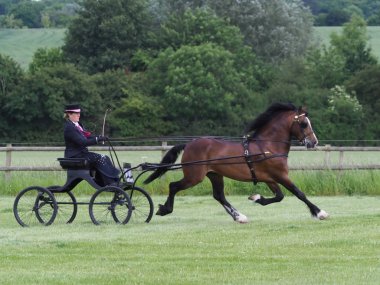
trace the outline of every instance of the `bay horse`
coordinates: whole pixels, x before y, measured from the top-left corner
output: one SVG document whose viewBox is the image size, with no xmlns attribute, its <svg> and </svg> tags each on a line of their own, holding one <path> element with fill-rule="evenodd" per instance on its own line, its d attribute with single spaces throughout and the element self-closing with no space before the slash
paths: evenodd
<svg viewBox="0 0 380 285">
<path fill-rule="evenodd" d="M 308 148 L 313 148 L 318 144 L 318 140 L 313 130 L 305 107 L 296 108 L 293 104 L 274 103 L 247 126 L 243 142 L 236 142 L 206 137 L 196 139 L 186 144 L 176 145 L 167 152 L 159 165 L 155 170 L 143 183 L 148 184 L 169 170 L 183 150 L 181 165 L 184 177 L 180 180 L 169 184 L 169 194 L 164 205 L 160 205 L 156 214 L 162 216 L 172 213 L 174 204 L 174 199 L 177 192 L 192 187 L 201 182 L 207 176 L 211 181 L 213 192 L 213 197 L 222 205 L 233 220 L 242 223 L 248 222 L 247 217 L 232 206 L 225 198 L 223 176 L 245 182 L 265 182 L 275 196 L 268 199 L 259 194 L 253 194 L 248 199 L 263 206 L 282 201 L 284 196 L 278 184 L 282 185 L 308 206 L 312 216 L 322 220 L 327 218 L 328 214 L 309 201 L 305 195 L 288 177 L 288 170 L 287 159 L 290 148 L 292 136 L 296 138 Z"/>
</svg>

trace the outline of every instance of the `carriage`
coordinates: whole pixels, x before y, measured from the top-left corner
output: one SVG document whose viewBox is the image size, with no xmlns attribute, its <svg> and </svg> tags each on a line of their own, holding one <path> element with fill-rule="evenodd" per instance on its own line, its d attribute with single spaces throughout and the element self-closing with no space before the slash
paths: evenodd
<svg viewBox="0 0 380 285">
<path fill-rule="evenodd" d="M 61 166 L 67 173 L 67 180 L 63 186 L 57 186 L 57 185 L 45 187 L 37 186 L 31 186 L 19 192 L 15 199 L 13 207 L 14 215 L 18 223 L 22 226 L 30 226 L 35 224 L 50 225 L 57 219 L 66 223 L 72 223 L 76 217 L 79 205 L 88 205 L 89 213 L 92 222 L 96 225 L 113 223 L 126 224 L 130 222 L 137 223 L 149 223 L 153 214 L 154 205 L 149 193 L 142 188 L 135 185 L 137 180 L 133 180 L 132 171 L 137 169 L 140 165 L 132 168 L 128 163 L 129 168 L 125 168 L 121 169 L 120 164 L 121 173 L 117 185 L 109 185 L 103 186 L 97 178 L 96 172 L 86 159 L 78 158 L 57 158 Z M 88 202 L 78 202 L 73 192 L 74 188 L 82 181 L 85 181 L 96 190 Z M 115 151 L 110 142 L 110 146 L 116 156 Z"/>
</svg>

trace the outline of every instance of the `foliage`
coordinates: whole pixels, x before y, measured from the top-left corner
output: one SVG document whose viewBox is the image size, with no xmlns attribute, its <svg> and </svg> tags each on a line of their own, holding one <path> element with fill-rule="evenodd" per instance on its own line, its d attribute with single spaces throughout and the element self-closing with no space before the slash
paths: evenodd
<svg viewBox="0 0 380 285">
<path fill-rule="evenodd" d="M 119 0 L 121 1 L 107 0 L 103 1 L 89 0 L 82 1 L 82 8 L 78 13 L 78 17 L 70 24 L 63 48 L 65 55 L 69 61 L 77 65 L 91 73 L 102 72 L 110 69 L 127 68 L 134 53 L 139 49 L 144 49 L 149 47 L 150 18 L 145 0 L 131 1 Z"/>
<path fill-rule="evenodd" d="M 378 63 L 371 53 L 371 48 L 367 46 L 368 39 L 366 31 L 366 24 L 364 20 L 360 17 L 354 16 L 349 23 L 345 24 L 343 31 L 341 35 L 334 33 L 331 36 L 331 44 L 333 48 L 344 57 L 345 61 L 345 67 L 348 72 L 352 74 L 362 69 L 367 65 L 372 65 Z"/>
<path fill-rule="evenodd" d="M 380 122 L 380 95 L 379 97 L 380 83 L 379 79 L 380 77 L 380 65 L 370 66 L 360 71 L 353 76 L 347 83 L 347 89 L 351 92 L 355 94 L 359 101 L 364 107 L 364 113 L 363 111 L 364 121 L 366 122 L 364 126 L 367 131 L 366 138 L 378 139 L 380 136 L 380 131 L 378 127 L 378 122 Z"/>
<path fill-rule="evenodd" d="M 22 1 L 14 6 L 10 12 L 16 19 L 20 19 L 23 23 L 26 26 L 32 28 L 42 28 L 41 13 L 43 9 L 43 5 L 38 1 Z"/>
<path fill-rule="evenodd" d="M 27 0 L 0 0 L 0 20 L 0 27 L 7 28 L 16 28 L 23 27 L 32 28 L 66 27 L 71 19 L 76 15 L 76 11 L 79 6 L 75 2 L 75 0 L 53 0 L 55 1 L 47 0 L 33 1 Z"/>
<path fill-rule="evenodd" d="M 211 44 L 204 44 L 197 46 L 183 46 L 176 51 L 169 49 L 161 53 L 157 59 L 153 62 L 148 70 L 148 76 L 151 82 L 153 96 L 159 97 L 164 109 L 170 110 L 166 115 L 166 120 L 176 122 L 178 129 L 174 131 L 183 134 L 223 134 L 228 130 L 231 134 L 240 130 L 233 130 L 233 126 L 239 125 L 239 121 L 245 117 L 243 112 L 245 108 L 244 102 L 251 96 L 243 78 L 243 74 L 238 71 L 235 65 L 235 58 L 233 54 L 221 47 Z"/>
<path fill-rule="evenodd" d="M 331 47 L 327 47 L 323 45 L 322 47 L 318 49 L 316 48 L 310 49 L 307 54 L 305 60 L 305 67 L 308 73 L 309 77 L 309 81 L 316 87 L 325 88 L 329 89 L 342 82 L 347 78 L 345 67 L 345 59 L 342 54 L 335 49 Z"/>
<path fill-rule="evenodd" d="M 94 131 L 97 125 L 97 118 L 96 114 L 100 111 L 101 105 L 101 99 L 95 85 L 87 74 L 79 72 L 74 66 L 66 64 L 44 67 L 29 75 L 12 92 L 10 97 L 6 102 L 4 110 L 6 115 L 18 128 L 10 130 L 10 136 L 22 140 L 51 140 L 62 141 L 62 130 L 57 131 L 57 126 L 63 125 L 62 117 L 64 106 L 69 103 L 80 102 L 84 110 L 83 115 L 86 121 L 91 122 L 87 126 L 89 130 Z"/>
<path fill-rule="evenodd" d="M 362 138 L 363 136 L 361 129 L 363 116 L 362 107 L 354 94 L 348 94 L 344 87 L 336 86 L 332 88 L 328 98 L 328 110 L 326 113 L 327 118 L 326 118 L 328 122 L 332 122 L 328 125 L 330 128 L 330 132 L 329 137 L 336 139 L 342 137 Z"/>
<path fill-rule="evenodd" d="M 7 28 L 14 29 L 21 28 L 23 24 L 22 20 L 18 19 L 17 20 L 13 14 L 8 15 L 0 16 L 0 27 L 3 28 Z"/>
<path fill-rule="evenodd" d="M 109 117 L 110 133 L 114 137 L 126 137 L 133 136 L 144 137 L 159 136 L 168 132 L 167 130 L 172 123 L 164 120 L 165 111 L 159 102 L 157 97 L 146 96 L 149 92 L 143 88 L 149 86 L 147 79 L 144 73 L 135 73 L 124 77 L 123 86 L 120 91 L 122 95 L 119 100 L 115 101 L 116 104 Z"/>
<path fill-rule="evenodd" d="M 60 48 L 38 48 L 34 54 L 33 57 L 32 61 L 29 65 L 29 70 L 32 74 L 36 72 L 42 68 L 64 63 L 64 58 L 62 52 Z"/>
<path fill-rule="evenodd" d="M 380 0 L 336 0 L 332 1 L 318 0 L 303 0 L 306 6 L 310 7 L 312 12 L 315 17 L 315 25 L 320 26 L 338 26 L 343 24 L 349 21 L 352 16 L 355 15 L 362 17 L 367 20 L 368 24 L 375 25 L 379 25 L 378 17 L 380 10 Z"/>
<path fill-rule="evenodd" d="M 310 13 L 300 1 L 243 1 L 217 0 L 193 1 L 127 0 L 107 1 L 84 0 L 76 20 L 71 24 L 63 47 L 36 49 L 31 37 L 35 30 L 19 29 L 29 36 L 21 36 L 31 52 L 36 50 L 28 70 L 24 72 L 6 57 L 1 58 L 3 67 L 0 73 L 4 81 L 0 102 L 2 106 L 0 129 L 3 139 L 61 141 L 61 134 L 56 128 L 61 122 L 63 104 L 77 102 L 85 107 L 83 119 L 87 127 L 96 132 L 101 129 L 103 114 L 108 107 L 112 109 L 106 131 L 111 136 L 190 135 L 241 135 L 245 124 L 274 101 L 283 101 L 308 106 L 313 125 L 322 140 L 333 139 L 378 139 L 380 135 L 376 127 L 380 121 L 378 95 L 378 65 L 369 48 L 365 21 L 355 15 L 343 28 L 343 32 L 332 36 L 329 46 L 309 47 L 308 42 L 312 35 Z M 41 12 L 45 26 L 55 26 L 50 12 L 68 8 L 70 0 L 55 2 L 39 1 L 44 7 Z M 11 2 L 0 0 L 0 11 L 11 11 L 26 1 Z M 346 97 L 357 98 L 361 111 L 352 109 L 355 104 Z M 372 123 L 368 124 L 363 114 L 371 114 Z M 347 10 L 360 14 L 355 5 Z M 76 14 L 76 7 L 72 7 L 70 16 Z M 1 35 L 10 35 L 6 29 Z M 16 49 L 12 45 L 7 51 Z M 362 10 L 365 18 L 368 13 Z M 25 64 L 25 60 L 16 60 Z"/>
<path fill-rule="evenodd" d="M 193 11 L 188 9 L 182 14 L 172 14 L 170 18 L 163 23 L 160 37 L 163 47 L 171 47 L 176 50 L 183 45 L 187 45 L 196 46 L 205 43 L 212 43 L 219 45 L 232 52 L 238 49 L 241 49 L 243 45 L 243 37 L 238 28 L 231 25 L 215 15 L 210 9 L 200 9 L 198 8 Z"/>
<path fill-rule="evenodd" d="M 0 133 L 1 137 L 5 138 L 9 138 L 9 130 L 15 127 L 11 120 L 4 111 L 4 107 L 12 97 L 12 91 L 23 81 L 24 75 L 23 71 L 17 63 L 11 58 L 0 54 L 0 104 L 2 107 L 2 111 L 0 114 Z"/>
<path fill-rule="evenodd" d="M 311 42 L 312 17 L 309 11 L 299 0 L 279 1 L 268 1 L 264 0 L 248 1 L 213 0 L 197 1 L 182 0 L 180 1 L 159 1 L 159 13 L 166 15 L 160 20 L 164 22 L 168 15 L 182 15 L 189 8 L 194 9 L 198 7 L 204 8 L 208 7 L 215 11 L 216 15 L 224 19 L 239 28 L 244 37 L 244 42 L 252 48 L 256 55 L 265 60 L 271 62 L 277 62 L 288 57 L 302 55 Z"/>
</svg>

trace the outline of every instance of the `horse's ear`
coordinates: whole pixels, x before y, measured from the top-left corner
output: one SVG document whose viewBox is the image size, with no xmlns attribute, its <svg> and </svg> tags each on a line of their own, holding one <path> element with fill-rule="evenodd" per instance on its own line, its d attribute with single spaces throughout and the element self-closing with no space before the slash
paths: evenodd
<svg viewBox="0 0 380 285">
<path fill-rule="evenodd" d="M 307 113 L 307 106 L 299 106 L 298 111 L 298 113 L 301 113 L 299 114 L 303 113 Z"/>
</svg>

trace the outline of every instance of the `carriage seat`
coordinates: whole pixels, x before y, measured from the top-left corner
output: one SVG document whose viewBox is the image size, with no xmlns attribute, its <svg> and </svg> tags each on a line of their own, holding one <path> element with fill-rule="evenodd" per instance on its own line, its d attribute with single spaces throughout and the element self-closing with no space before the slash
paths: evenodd
<svg viewBox="0 0 380 285">
<path fill-rule="evenodd" d="M 60 164 L 63 169 L 90 169 L 90 164 L 88 160 L 84 158 L 60 158 L 56 159 L 58 160 Z"/>
<path fill-rule="evenodd" d="M 100 189 L 103 185 L 97 181 L 96 176 L 96 171 L 92 167 L 87 159 L 83 158 L 57 158 L 62 168 L 67 170 L 67 180 L 64 186 L 55 189 L 55 192 L 65 192 L 70 191 L 79 183 L 83 180 L 85 180 L 92 186 L 96 189 Z"/>
</svg>

